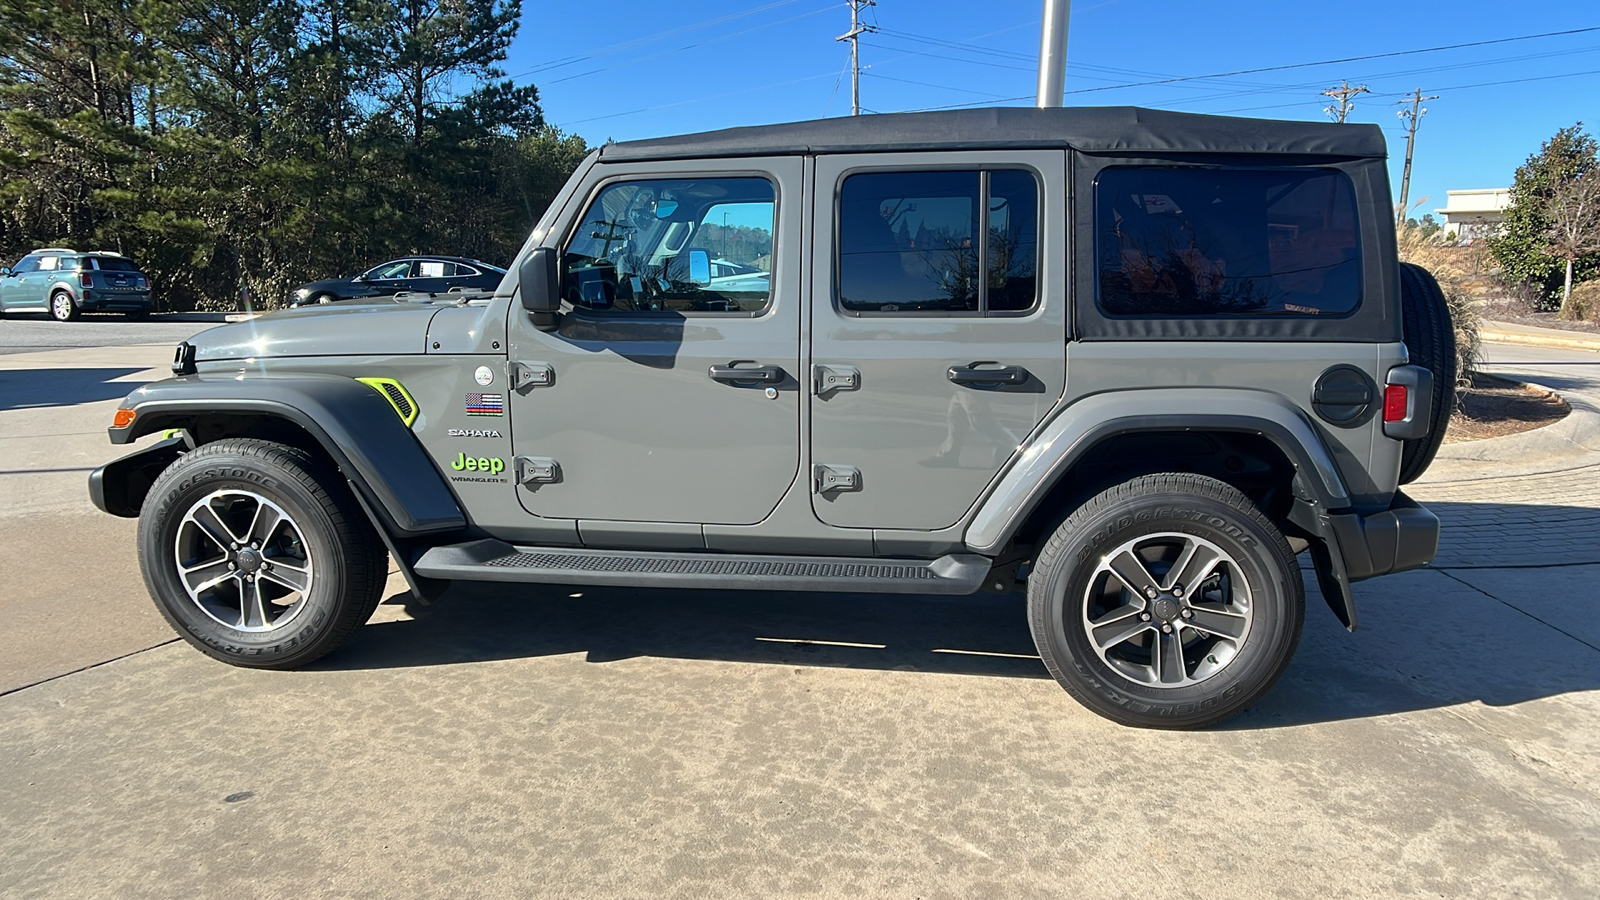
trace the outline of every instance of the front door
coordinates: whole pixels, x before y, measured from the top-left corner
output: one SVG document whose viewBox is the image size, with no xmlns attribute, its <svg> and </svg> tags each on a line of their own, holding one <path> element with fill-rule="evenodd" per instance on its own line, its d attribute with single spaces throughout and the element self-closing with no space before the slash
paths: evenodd
<svg viewBox="0 0 1600 900">
<path fill-rule="evenodd" d="M 970 508 L 1064 391 L 1066 322 L 1065 151 L 1017 151 L 1002 153 L 882 154 L 820 157 L 817 162 L 812 304 L 814 388 L 811 421 L 814 509 L 822 522 L 845 527 L 928 530 L 952 526 Z"/>
<path fill-rule="evenodd" d="M 797 476 L 801 385 L 799 366 L 802 163 L 796 158 L 595 166 L 547 243 L 560 252 L 563 311 L 556 331 L 539 332 L 519 305 L 512 305 L 510 357 L 523 385 L 509 395 L 515 452 L 538 477 L 517 488 L 523 507 L 541 517 L 632 522 L 755 524 L 770 514 Z"/>
</svg>

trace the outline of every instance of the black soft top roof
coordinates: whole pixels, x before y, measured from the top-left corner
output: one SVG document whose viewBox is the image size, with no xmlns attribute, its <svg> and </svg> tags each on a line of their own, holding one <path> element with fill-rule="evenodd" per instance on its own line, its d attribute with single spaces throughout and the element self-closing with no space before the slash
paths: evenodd
<svg viewBox="0 0 1600 900">
<path fill-rule="evenodd" d="M 1353 158 L 1384 158 L 1387 154 L 1383 134 L 1377 125 L 1268 120 L 1184 113 L 1129 107 L 1050 108 L 1046 109 L 1009 107 L 845 117 L 740 128 L 604 145 L 599 161 L 611 161 L 815 153 L 1013 148 L 1070 148 L 1092 153 L 1203 153 L 1303 155 Z"/>
</svg>

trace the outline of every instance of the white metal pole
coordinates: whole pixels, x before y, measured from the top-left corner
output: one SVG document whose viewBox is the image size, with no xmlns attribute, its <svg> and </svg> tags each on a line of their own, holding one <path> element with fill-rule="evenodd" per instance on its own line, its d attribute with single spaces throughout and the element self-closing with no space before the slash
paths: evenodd
<svg viewBox="0 0 1600 900">
<path fill-rule="evenodd" d="M 1036 104 L 1037 108 L 1062 107 L 1064 96 L 1066 55 L 1070 9 L 1070 0 L 1044 0 L 1044 4 L 1039 61 Z"/>
</svg>

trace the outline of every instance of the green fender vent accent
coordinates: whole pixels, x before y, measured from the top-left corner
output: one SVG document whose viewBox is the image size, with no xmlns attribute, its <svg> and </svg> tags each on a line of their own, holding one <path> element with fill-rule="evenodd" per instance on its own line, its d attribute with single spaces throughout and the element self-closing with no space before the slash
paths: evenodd
<svg viewBox="0 0 1600 900">
<path fill-rule="evenodd" d="M 419 411 L 417 405 L 409 393 L 399 382 L 393 379 L 369 377 L 355 379 L 373 388 L 386 398 L 408 428 L 415 422 Z"/>
</svg>

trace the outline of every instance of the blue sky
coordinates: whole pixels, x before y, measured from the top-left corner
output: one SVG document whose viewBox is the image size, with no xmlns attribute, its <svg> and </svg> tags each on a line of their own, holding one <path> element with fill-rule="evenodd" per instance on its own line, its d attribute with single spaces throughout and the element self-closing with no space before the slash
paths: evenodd
<svg viewBox="0 0 1600 900">
<path fill-rule="evenodd" d="M 1416 87 L 1434 95 L 1419 133 L 1410 199 L 1429 198 L 1416 215 L 1444 205 L 1446 190 L 1507 186 L 1517 165 L 1558 129 L 1583 119 L 1592 134 L 1600 131 L 1600 31 L 1172 84 L 1119 87 L 1130 83 L 1366 56 L 1600 26 L 1600 4 L 1575 0 L 1376 2 L 1356 0 L 1337 5 L 1290 2 L 1079 0 L 1073 4 L 1068 53 L 1068 105 L 1134 105 L 1188 111 L 1322 121 L 1329 100 L 1318 92 L 1345 79 L 1375 92 L 1358 98 L 1350 120 L 1380 124 L 1389 140 L 1394 191 L 1398 197 L 1404 135 L 1396 101 Z M 525 2 L 521 30 L 504 68 L 520 82 L 537 84 L 547 120 L 594 143 L 755 124 L 850 114 L 847 46 L 832 39 L 848 29 L 849 12 L 842 0 L 746 0 L 742 2 L 614 0 L 608 3 Z M 863 19 L 883 30 L 862 37 L 862 107 L 882 113 L 955 104 L 1031 105 L 1036 75 L 1040 0 L 881 0 Z"/>
</svg>

